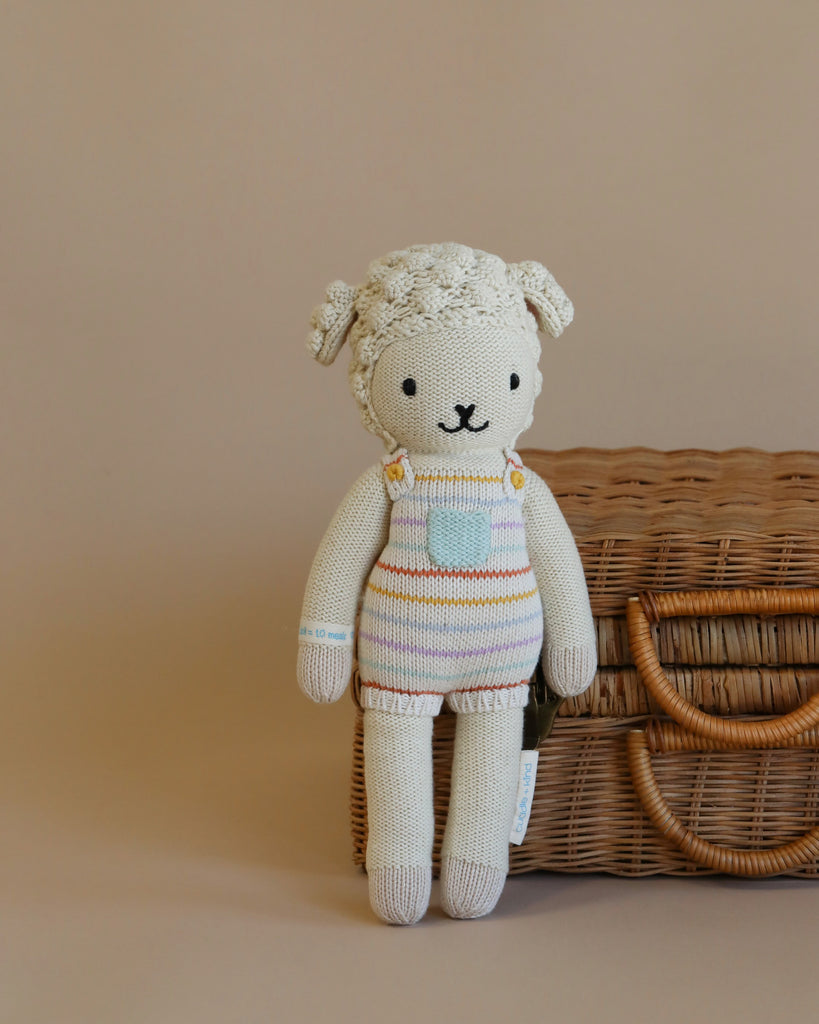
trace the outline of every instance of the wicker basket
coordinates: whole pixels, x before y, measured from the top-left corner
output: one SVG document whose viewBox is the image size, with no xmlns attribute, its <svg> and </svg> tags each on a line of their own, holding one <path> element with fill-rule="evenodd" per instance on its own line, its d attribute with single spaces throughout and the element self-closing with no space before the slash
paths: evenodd
<svg viewBox="0 0 819 1024">
<path fill-rule="evenodd" d="M 819 452 L 767 453 L 755 450 L 662 452 L 637 448 L 614 450 L 522 451 L 525 462 L 548 481 L 576 538 L 586 574 L 598 636 L 599 668 L 592 686 L 583 696 L 563 702 L 552 734 L 541 745 L 536 792 L 526 840 L 511 850 L 510 873 L 541 869 L 628 875 L 722 873 L 819 875 L 819 733 L 819 621 L 816 616 L 819 579 Z M 434 723 L 436 858 L 447 806 L 455 716 L 443 712 Z M 361 711 L 355 723 L 352 794 L 353 859 L 363 866 L 366 844 L 366 800 L 363 777 Z M 788 715 L 783 724 L 753 727 L 755 718 Z M 654 595 L 630 601 L 646 590 Z"/>
</svg>

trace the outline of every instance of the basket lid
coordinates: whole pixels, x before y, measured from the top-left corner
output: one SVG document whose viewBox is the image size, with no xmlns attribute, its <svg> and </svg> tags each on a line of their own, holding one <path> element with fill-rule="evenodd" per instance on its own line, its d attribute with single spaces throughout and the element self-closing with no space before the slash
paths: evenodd
<svg viewBox="0 0 819 1024">
<path fill-rule="evenodd" d="M 747 447 L 716 452 L 697 449 L 661 451 L 643 447 L 615 449 L 578 448 L 559 451 L 528 449 L 519 452 L 526 463 L 547 481 L 578 542 L 608 539 L 630 540 L 659 535 L 685 535 L 706 538 L 801 535 L 815 537 L 819 531 L 819 452 L 803 451 L 769 452 Z"/>
</svg>

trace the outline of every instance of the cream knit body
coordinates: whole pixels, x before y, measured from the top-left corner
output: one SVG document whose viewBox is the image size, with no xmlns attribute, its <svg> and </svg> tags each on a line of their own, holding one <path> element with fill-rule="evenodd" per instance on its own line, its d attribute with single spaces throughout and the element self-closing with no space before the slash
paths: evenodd
<svg viewBox="0 0 819 1024">
<path fill-rule="evenodd" d="M 528 684 L 540 655 L 543 638 L 543 612 L 537 584 L 527 551 L 522 506 L 528 474 L 513 451 L 480 452 L 469 456 L 409 455 L 401 448 L 384 459 L 385 484 L 393 502 L 388 542 L 373 568 L 365 588 L 358 635 L 358 651 L 364 708 L 417 715 L 436 715 L 445 699 L 454 710 L 463 712 L 522 707 L 528 700 Z"/>
<path fill-rule="evenodd" d="M 529 424 L 540 386 L 538 329 L 557 339 L 572 320 L 572 304 L 546 267 L 533 261 L 509 264 L 496 256 L 455 243 L 412 246 L 372 262 L 358 287 L 335 280 L 312 315 L 308 349 L 319 362 L 329 366 L 347 342 L 351 350 L 349 380 L 366 428 L 382 438 L 391 454 L 360 477 L 336 512 L 314 560 L 304 598 L 297 672 L 300 687 L 316 702 L 338 700 L 351 676 L 356 614 L 368 809 L 367 867 L 372 908 L 384 921 L 409 925 L 424 915 L 430 896 L 434 837 L 432 723 L 445 700 L 457 715 L 449 809 L 441 853 L 441 901 L 448 915 L 466 919 L 490 912 L 502 890 L 508 867 L 508 844 L 528 684 L 540 656 L 552 689 L 564 695 L 577 694 L 590 684 L 596 665 L 595 634 L 581 562 L 568 526 L 546 484 L 523 468 L 511 447 Z"/>
</svg>

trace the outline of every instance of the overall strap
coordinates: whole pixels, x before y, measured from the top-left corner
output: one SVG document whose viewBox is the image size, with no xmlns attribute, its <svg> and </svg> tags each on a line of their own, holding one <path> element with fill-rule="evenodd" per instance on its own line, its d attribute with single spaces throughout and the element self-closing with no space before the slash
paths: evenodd
<svg viewBox="0 0 819 1024">
<path fill-rule="evenodd" d="M 409 493 L 413 489 L 415 480 L 414 474 L 407 451 L 401 447 L 382 457 L 385 484 L 390 498 L 394 501 Z"/>
<path fill-rule="evenodd" d="M 504 454 L 506 458 L 506 466 L 503 479 L 503 488 L 507 496 L 514 499 L 522 504 L 525 496 L 526 475 L 525 468 L 517 452 L 510 448 L 504 448 Z"/>
</svg>

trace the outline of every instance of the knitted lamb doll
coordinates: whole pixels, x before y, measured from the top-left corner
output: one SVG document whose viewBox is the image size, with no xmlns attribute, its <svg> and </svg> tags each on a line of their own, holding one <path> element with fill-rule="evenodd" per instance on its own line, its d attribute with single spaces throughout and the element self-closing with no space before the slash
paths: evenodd
<svg viewBox="0 0 819 1024">
<path fill-rule="evenodd" d="M 322 364 L 332 363 L 346 339 L 352 348 L 350 382 L 365 426 L 384 440 L 388 454 L 356 481 L 337 511 L 315 557 L 306 590 L 299 640 L 298 679 L 303 692 L 318 703 L 336 701 L 351 677 L 355 629 L 364 713 L 364 748 L 368 819 L 367 867 L 371 907 L 386 923 L 411 924 L 422 918 L 430 900 L 433 836 L 432 720 L 445 702 L 457 715 L 450 803 L 442 850 L 441 897 L 445 911 L 455 918 L 477 918 L 493 910 L 505 883 L 528 683 L 540 657 L 552 690 L 575 696 L 590 685 L 596 668 L 595 636 L 583 571 L 572 536 L 546 484 L 522 465 L 513 445 L 530 422 L 540 386 L 538 328 L 557 338 L 573 318 L 572 304 L 546 268 L 532 261 L 508 266 L 501 258 L 456 243 L 413 246 L 373 262 L 359 288 L 335 281 L 313 314 L 308 350 Z"/>
</svg>

